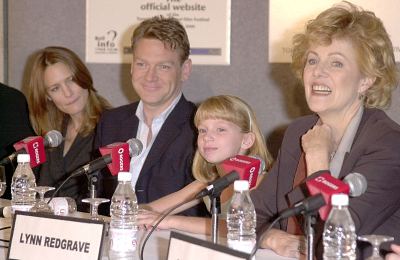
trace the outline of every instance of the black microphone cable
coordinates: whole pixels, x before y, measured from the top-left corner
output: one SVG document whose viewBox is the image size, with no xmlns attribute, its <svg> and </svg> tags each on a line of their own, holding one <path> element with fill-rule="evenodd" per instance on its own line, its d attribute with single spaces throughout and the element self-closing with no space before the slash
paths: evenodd
<svg viewBox="0 0 400 260">
<path fill-rule="evenodd" d="M 264 237 L 277 222 L 278 221 L 282 219 L 287 218 L 301 214 L 305 216 L 306 215 L 311 213 L 317 210 L 321 207 L 325 205 L 324 197 L 320 194 L 318 194 L 307 198 L 291 207 L 280 212 L 277 218 L 270 224 L 266 230 L 260 237 L 256 242 L 256 244 L 253 249 L 250 256 L 254 256 L 260 244 Z"/>
<path fill-rule="evenodd" d="M 69 176 L 63 181 L 53 193 L 50 197 L 48 201 L 47 200 L 47 204 L 49 204 L 58 192 L 63 185 L 69 180 L 72 178 L 70 177 L 74 175 L 71 175 Z"/>
<path fill-rule="evenodd" d="M 152 228 L 147 235 L 142 245 L 142 248 L 140 252 L 140 260 L 143 260 L 143 256 L 144 248 L 150 236 L 162 221 L 166 217 L 174 210 L 181 206 L 194 200 L 200 199 L 206 196 L 213 196 L 219 193 L 226 188 L 236 180 L 240 178 L 238 172 L 233 171 L 228 174 L 215 180 L 209 185 L 196 194 L 194 198 L 186 200 L 176 205 L 164 213 L 161 217 Z"/>
<path fill-rule="evenodd" d="M 261 242 L 264 238 L 265 236 L 278 221 L 282 219 L 282 216 L 279 215 L 268 227 L 260 237 L 256 240 L 256 244 L 254 245 L 253 249 L 250 254 L 250 258 L 252 258 L 256 253 L 259 247 Z"/>
<path fill-rule="evenodd" d="M 228 174 L 215 180 L 209 185 L 196 194 L 194 198 L 186 200 L 176 205 L 164 213 L 161 217 L 151 229 L 143 241 L 142 248 L 140 252 L 140 260 L 144 260 L 143 259 L 144 248 L 150 236 L 161 222 L 174 210 L 187 203 L 191 202 L 191 201 L 200 199 L 206 196 L 212 196 L 219 193 L 235 181 L 239 179 L 239 174 L 235 171 L 233 171 Z"/>
<path fill-rule="evenodd" d="M 89 176 L 91 173 L 106 167 L 107 164 L 111 163 L 112 160 L 110 155 L 107 155 L 100 157 L 79 168 L 70 174 L 58 187 L 53 193 L 48 202 L 47 201 L 48 205 L 50 202 L 67 181 L 74 177 L 84 174 L 87 176 L 89 181 Z"/>
<path fill-rule="evenodd" d="M 140 252 L 139 260 L 143 260 L 144 249 L 147 242 L 151 235 L 162 221 L 173 211 L 181 206 L 194 200 L 199 198 L 194 198 L 196 199 L 189 199 L 182 201 L 184 202 L 179 203 L 165 212 L 157 222 L 155 223 L 147 234 L 143 242 L 142 241 L 142 246 L 139 248 Z"/>
<path fill-rule="evenodd" d="M 82 174 L 81 172 L 74 172 L 66 178 L 57 188 L 52 194 L 47 202 L 47 204 L 49 204 L 59 191 L 64 185 L 64 184 L 72 178 L 78 176 Z M 89 178 L 88 174 L 84 174 L 88 177 L 89 180 Z"/>
<path fill-rule="evenodd" d="M 0 231 L 4 230 L 9 229 L 12 227 L 10 226 L 6 226 L 1 228 L 0 227 Z M 11 240 L 4 239 L 0 239 L 0 243 L 1 242 L 9 243 L 10 241 Z M 0 245 L 0 248 L 9 248 L 9 246 L 7 245 Z"/>
</svg>

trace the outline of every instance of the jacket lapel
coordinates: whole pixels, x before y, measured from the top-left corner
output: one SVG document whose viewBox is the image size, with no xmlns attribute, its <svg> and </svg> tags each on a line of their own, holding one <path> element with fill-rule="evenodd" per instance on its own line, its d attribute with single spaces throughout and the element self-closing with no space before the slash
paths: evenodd
<svg viewBox="0 0 400 260">
<path fill-rule="evenodd" d="M 157 163 L 164 153 L 168 151 L 170 145 L 180 134 L 182 130 L 182 125 L 191 117 L 191 113 L 192 109 L 188 105 L 188 103 L 184 97 L 182 97 L 176 106 L 166 120 L 160 130 L 153 144 L 142 168 L 141 172 L 139 176 L 138 183 L 140 183 L 143 178 L 147 178 L 146 174 L 153 165 Z"/>
<path fill-rule="evenodd" d="M 121 127 L 120 131 L 121 131 L 118 135 L 122 136 L 126 139 L 120 141 L 124 142 L 131 138 L 135 138 L 136 137 L 139 121 L 136 115 L 136 111 L 138 104 L 138 102 L 134 102 L 131 107 L 130 105 L 125 116 L 126 117 L 121 120 Z"/>
<path fill-rule="evenodd" d="M 359 158 L 359 153 L 357 150 L 359 146 L 358 147 L 358 142 L 359 138 L 362 134 L 364 128 L 367 122 L 371 115 L 374 111 L 373 109 L 367 109 L 366 107 L 363 114 L 356 134 L 353 141 L 351 149 L 351 154 L 348 153 L 350 152 L 346 152 L 340 172 L 338 178 L 341 179 L 343 178 L 350 173 L 351 169 L 353 169 L 357 158 Z"/>
</svg>

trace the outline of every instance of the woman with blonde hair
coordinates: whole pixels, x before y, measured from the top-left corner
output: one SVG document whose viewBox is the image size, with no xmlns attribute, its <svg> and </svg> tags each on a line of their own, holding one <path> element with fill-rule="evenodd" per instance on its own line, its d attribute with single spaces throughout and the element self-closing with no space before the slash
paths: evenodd
<svg viewBox="0 0 400 260">
<path fill-rule="evenodd" d="M 392 93 L 398 83 L 398 70 L 396 66 L 392 44 L 381 20 L 372 12 L 364 10 L 348 2 L 344 2 L 322 12 L 314 19 L 308 22 L 303 33 L 296 35 L 293 39 L 293 67 L 296 74 L 303 82 L 307 104 L 314 114 L 297 119 L 287 128 L 277 160 L 270 173 L 251 194 L 257 213 L 257 224 L 260 232 L 273 221 L 276 214 L 301 201 L 309 195 L 303 193 L 306 180 L 315 178 L 322 173 L 328 173 L 341 180 L 351 173 L 359 173 L 366 178 L 368 185 L 365 193 L 358 197 L 350 198 L 349 209 L 354 221 L 357 235 L 376 234 L 393 236 L 396 242 L 400 242 L 400 206 L 400 126 L 388 117 L 382 109 L 389 105 Z M 305 257 L 304 232 L 300 224 L 303 221 L 293 217 L 281 221 L 271 230 L 262 236 L 261 247 L 271 249 L 280 255 L 291 257 Z M 316 224 L 317 260 L 322 258 L 322 241 L 321 237 L 324 221 L 319 218 Z M 371 248 L 360 243 L 358 248 L 358 258 L 363 259 L 370 255 Z"/>
<path fill-rule="evenodd" d="M 93 147 L 95 128 L 101 114 L 105 109 L 110 108 L 109 102 L 99 95 L 93 85 L 93 80 L 88 69 L 76 54 L 67 48 L 54 46 L 45 48 L 37 52 L 34 57 L 28 85 L 28 100 L 32 125 L 37 135 L 43 135 L 52 130 L 57 130 L 61 132 L 64 138 L 61 145 L 47 151 L 47 162 L 43 164 L 37 177 L 37 184 L 57 187 L 74 170 L 90 161 Z M 87 186 L 87 178 L 83 176 L 69 180 L 59 192 L 58 196 L 68 196 L 76 199 L 86 196 Z"/>
<path fill-rule="evenodd" d="M 143 206 L 145 208 L 149 208 L 153 211 L 142 210 L 138 217 L 138 225 L 152 225 L 158 219 L 159 214 L 168 210 L 177 204 L 191 199 L 211 182 L 223 176 L 228 173 L 223 171 L 221 163 L 225 160 L 237 155 L 255 156 L 264 161 L 268 169 L 272 161 L 272 158 L 267 150 L 264 138 L 261 132 L 254 114 L 250 106 L 238 97 L 226 95 L 221 95 L 208 98 L 199 106 L 194 119 L 195 125 L 198 130 L 197 149 L 192 167 L 193 173 L 196 180 L 182 189 L 176 192 Z M 172 215 L 165 218 L 159 227 L 162 228 L 172 228 L 194 233 L 211 234 L 211 218 Z M 222 219 L 226 218 L 226 214 L 233 192 L 233 185 L 231 185 L 221 193 L 221 203 Z M 202 201 L 196 200 L 179 208 L 175 213 L 180 212 L 197 203 Z M 210 202 L 208 197 L 204 197 L 204 202 L 210 211 Z M 220 233 L 226 233 L 226 225 L 220 225 Z"/>
</svg>

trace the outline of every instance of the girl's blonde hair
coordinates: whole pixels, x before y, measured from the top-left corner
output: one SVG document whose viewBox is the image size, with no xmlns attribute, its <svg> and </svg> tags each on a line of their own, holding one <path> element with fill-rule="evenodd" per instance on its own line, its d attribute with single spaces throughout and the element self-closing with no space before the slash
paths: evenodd
<svg viewBox="0 0 400 260">
<path fill-rule="evenodd" d="M 57 63 L 63 63 L 71 70 L 73 79 L 80 87 L 88 90 L 88 100 L 84 112 L 84 119 L 81 127 L 79 133 L 84 136 L 90 133 L 95 127 L 103 110 L 107 109 L 111 107 L 107 100 L 96 93 L 91 75 L 88 69 L 76 54 L 67 48 L 61 47 L 46 47 L 35 54 L 28 84 L 28 101 L 30 112 L 30 118 L 33 127 L 37 135 L 43 135 L 52 129 L 62 131 L 62 124 L 64 119 L 68 116 L 57 108 L 54 103 L 47 98 L 47 91 L 44 82 L 44 73 L 47 67 Z"/>
<path fill-rule="evenodd" d="M 255 115 L 250 106 L 238 97 L 228 95 L 212 96 L 206 100 L 199 106 L 194 119 L 195 126 L 198 127 L 201 122 L 207 119 L 221 119 L 231 122 L 240 127 L 241 131 L 244 133 L 254 133 L 255 137 L 255 141 L 252 147 L 247 151 L 246 155 L 251 156 L 256 156 L 264 161 L 267 169 L 269 168 L 272 162 L 272 157 L 267 149 L 264 137 L 257 122 Z M 192 168 L 194 177 L 201 182 L 211 182 L 219 177 L 214 164 L 208 162 L 201 156 L 197 150 L 195 154 Z"/>
</svg>

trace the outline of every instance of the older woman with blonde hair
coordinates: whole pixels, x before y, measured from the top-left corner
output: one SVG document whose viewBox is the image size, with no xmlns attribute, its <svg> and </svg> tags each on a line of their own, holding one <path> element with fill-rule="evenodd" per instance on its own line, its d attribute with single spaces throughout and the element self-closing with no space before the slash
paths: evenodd
<svg viewBox="0 0 400 260">
<path fill-rule="evenodd" d="M 263 181 L 258 188 L 251 193 L 257 212 L 259 232 L 272 221 L 274 215 L 304 199 L 309 194 L 302 194 L 304 182 L 307 178 L 314 178 L 322 172 L 327 172 L 339 179 L 343 179 L 346 175 L 356 172 L 362 174 L 367 179 L 368 187 L 365 193 L 359 197 L 350 198 L 349 207 L 358 235 L 371 234 L 391 235 L 400 242 L 400 205 L 400 126 L 389 118 L 382 110 L 389 105 L 392 92 L 398 83 L 398 72 L 395 61 L 392 44 L 381 20 L 375 16 L 373 12 L 363 10 L 350 3 L 346 2 L 328 9 L 307 23 L 304 33 L 295 36 L 293 42 L 293 67 L 296 74 L 303 83 L 307 103 L 313 115 L 300 118 L 291 124 L 286 131 L 277 161 L 270 173 Z M 271 249 L 280 255 L 291 257 L 304 257 L 304 233 L 296 217 L 281 221 L 270 231 L 262 236 L 261 247 Z M 316 240 L 318 244 L 317 258 L 322 258 L 321 235 L 324 222 L 320 218 L 317 222 Z M 360 244 L 359 253 L 361 258 L 370 255 L 365 245 Z"/>
<path fill-rule="evenodd" d="M 37 178 L 38 185 L 53 186 L 57 187 L 72 171 L 90 161 L 92 154 L 95 128 L 102 111 L 110 107 L 109 103 L 97 93 L 93 85 L 93 80 L 88 69 L 76 54 L 67 48 L 54 46 L 45 48 L 35 53 L 28 86 L 28 100 L 32 125 L 37 135 L 43 135 L 54 129 L 60 131 L 65 139 L 59 147 L 47 151 L 47 161 L 41 168 Z M 77 199 L 85 195 L 87 188 L 86 176 L 71 179 L 59 192 L 59 196 L 69 196 Z"/>
</svg>

